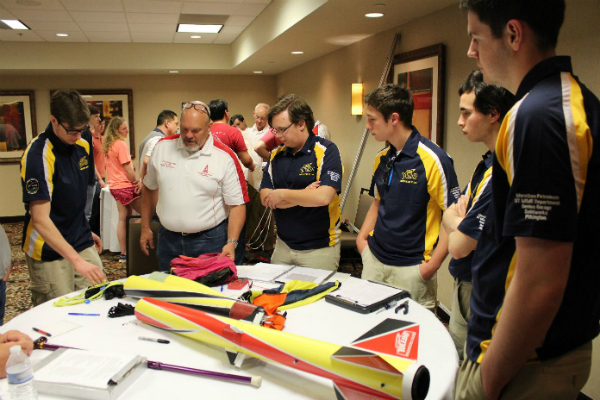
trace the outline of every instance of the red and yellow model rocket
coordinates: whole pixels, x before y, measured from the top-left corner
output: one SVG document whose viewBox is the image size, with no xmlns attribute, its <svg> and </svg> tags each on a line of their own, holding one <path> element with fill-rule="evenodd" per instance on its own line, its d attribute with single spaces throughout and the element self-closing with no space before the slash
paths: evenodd
<svg viewBox="0 0 600 400">
<path fill-rule="evenodd" d="M 241 319 L 262 325 L 267 319 L 263 308 L 255 305 L 226 297 L 223 293 L 218 292 L 206 286 L 188 279 L 162 274 L 152 274 L 151 279 L 135 276 L 128 277 L 124 284 L 124 291 L 129 296 L 138 298 L 149 297 L 219 315 L 236 319 Z"/>
<path fill-rule="evenodd" d="M 392 319 L 387 319 L 366 333 L 350 345 L 342 346 L 279 331 L 269 329 L 246 322 L 232 319 L 149 298 L 139 300 L 135 309 L 136 317 L 142 322 L 226 349 L 232 364 L 238 352 L 269 362 L 274 362 L 333 380 L 338 399 L 364 400 L 369 399 L 425 399 L 429 388 L 430 374 L 426 367 L 415 362 L 418 345 L 418 324 Z"/>
</svg>

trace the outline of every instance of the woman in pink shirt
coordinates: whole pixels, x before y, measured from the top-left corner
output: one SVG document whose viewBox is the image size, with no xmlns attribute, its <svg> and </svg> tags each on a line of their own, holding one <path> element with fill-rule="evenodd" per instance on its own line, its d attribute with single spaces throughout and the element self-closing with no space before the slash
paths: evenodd
<svg viewBox="0 0 600 400">
<path fill-rule="evenodd" d="M 126 262 L 126 220 L 127 216 L 132 214 L 132 210 L 140 212 L 141 208 L 139 191 L 141 187 L 138 176 L 133 167 L 128 145 L 125 141 L 129 133 L 127 123 L 123 117 L 114 117 L 109 122 L 105 132 L 102 151 L 106 159 L 106 176 L 110 191 L 117 203 L 119 214 L 119 220 L 117 228 L 117 235 L 121 249 L 120 262 Z"/>
</svg>

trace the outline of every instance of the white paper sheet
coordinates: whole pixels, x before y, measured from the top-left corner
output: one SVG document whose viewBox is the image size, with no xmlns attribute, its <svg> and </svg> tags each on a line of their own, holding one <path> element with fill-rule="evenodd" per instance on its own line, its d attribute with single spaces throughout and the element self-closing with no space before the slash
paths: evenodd
<svg viewBox="0 0 600 400">
<path fill-rule="evenodd" d="M 67 383 L 82 386 L 101 389 L 106 388 L 110 380 L 128 366 L 133 367 L 139 358 L 138 354 L 127 354 L 101 353 L 69 349 L 59 357 L 35 373 L 35 380 L 44 382 Z"/>
</svg>

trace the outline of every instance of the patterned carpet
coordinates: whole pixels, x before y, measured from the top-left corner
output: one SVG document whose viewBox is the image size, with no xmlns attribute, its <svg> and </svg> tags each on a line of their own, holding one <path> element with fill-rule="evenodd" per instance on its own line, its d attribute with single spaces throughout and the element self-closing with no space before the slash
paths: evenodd
<svg viewBox="0 0 600 400">
<path fill-rule="evenodd" d="M 32 306 L 29 288 L 29 282 L 30 280 L 24 254 L 21 248 L 23 223 L 2 223 L 10 242 L 12 259 L 16 262 L 17 266 L 12 272 L 7 284 L 7 300 L 5 318 L 5 323 L 22 313 L 30 309 Z M 126 277 L 125 263 L 118 263 L 118 258 L 119 254 L 106 251 L 100 256 L 109 281 L 121 279 Z M 354 258 L 354 262 L 345 262 L 343 253 L 339 269 L 339 272 L 351 273 L 354 276 L 360 277 L 362 266 L 358 260 Z M 270 257 L 270 252 L 256 254 L 246 253 L 246 259 L 251 264 L 266 261 L 265 259 Z M 260 254 L 265 258 L 255 257 Z"/>
<path fill-rule="evenodd" d="M 24 254 L 21 248 L 23 222 L 17 223 L 4 223 L 2 224 L 7 234 L 11 247 L 11 255 L 13 260 L 18 265 L 13 270 L 7 283 L 7 297 L 5 317 L 5 323 L 20 314 L 30 309 L 32 306 L 29 288 L 29 282 L 30 280 Z M 105 251 L 101 256 L 105 271 L 109 281 L 120 279 L 126 277 L 125 264 L 118 262 L 118 253 L 115 254 Z"/>
</svg>

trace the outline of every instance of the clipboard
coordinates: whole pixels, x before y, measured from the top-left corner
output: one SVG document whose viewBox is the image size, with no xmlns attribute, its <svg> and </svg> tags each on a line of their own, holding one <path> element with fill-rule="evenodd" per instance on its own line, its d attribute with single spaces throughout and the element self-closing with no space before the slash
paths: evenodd
<svg viewBox="0 0 600 400">
<path fill-rule="evenodd" d="M 355 278 L 350 278 L 341 285 L 341 289 L 345 285 L 350 287 L 344 288 L 347 290 L 337 290 L 325 296 L 326 301 L 350 310 L 364 314 L 370 313 L 390 304 L 397 302 L 402 299 L 411 296 L 408 291 L 376 282 L 368 281 Z M 365 292 L 369 291 L 384 292 L 382 296 L 369 298 L 364 296 Z"/>
</svg>

